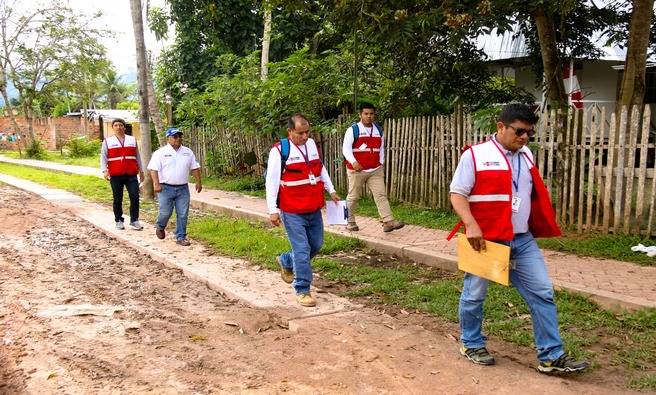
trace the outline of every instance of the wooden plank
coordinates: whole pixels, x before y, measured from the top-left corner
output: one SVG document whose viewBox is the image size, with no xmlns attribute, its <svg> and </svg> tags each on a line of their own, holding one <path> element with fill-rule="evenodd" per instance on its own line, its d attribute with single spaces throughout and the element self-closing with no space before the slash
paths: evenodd
<svg viewBox="0 0 656 395">
<path fill-rule="evenodd" d="M 580 234 L 584 229 L 590 231 L 593 229 L 593 208 L 594 202 L 595 172 L 596 144 L 599 122 L 598 111 L 598 107 L 593 107 L 589 119 L 591 119 L 590 132 L 590 137 L 588 151 L 588 160 L 587 189 L 586 212 L 586 218 L 583 226 L 579 231 Z M 584 119 L 588 119 L 587 115 Z"/>
<path fill-rule="evenodd" d="M 642 127 L 635 130 L 640 130 L 641 136 L 639 148 L 640 148 L 640 158 L 638 174 L 638 180 L 636 202 L 636 208 L 634 216 L 634 229 L 633 233 L 640 234 L 642 229 L 643 213 L 645 193 L 646 176 L 647 170 L 649 134 L 650 126 L 650 106 L 645 106 L 645 107 L 642 119 Z"/>
<path fill-rule="evenodd" d="M 421 198 L 420 204 L 426 208 L 429 204 L 429 199 L 430 189 L 426 184 L 430 185 L 430 172 L 431 166 L 430 155 L 428 155 L 428 142 L 429 133 L 427 125 L 427 117 L 423 116 L 421 119 L 421 168 L 420 187 L 419 194 Z"/>
<path fill-rule="evenodd" d="M 402 201 L 404 197 L 403 195 L 405 187 L 405 169 L 406 171 L 405 160 L 406 156 L 400 153 L 405 151 L 407 141 L 406 133 L 407 129 L 406 126 L 407 122 L 407 118 L 401 119 L 400 125 L 399 151 L 398 155 L 400 175 L 399 180 L 395 194 L 397 199 Z"/>
<path fill-rule="evenodd" d="M 447 174 L 450 170 L 447 160 L 450 156 L 447 152 L 448 146 L 445 140 L 446 132 L 446 121 L 445 117 L 439 117 L 439 123 L 436 132 L 436 136 L 438 143 L 438 149 L 439 161 L 437 162 L 437 166 L 435 170 L 439 172 L 439 185 L 438 189 L 439 193 L 438 200 L 439 204 L 444 208 L 448 207 L 446 194 L 447 195 L 446 187 Z"/>
<path fill-rule="evenodd" d="M 622 198 L 624 182 L 625 157 L 627 126 L 627 108 L 623 108 L 621 111 L 621 115 L 619 125 L 619 137 L 617 147 L 617 157 L 615 169 L 616 172 L 614 189 L 615 193 L 613 217 L 613 225 L 612 229 L 615 234 L 618 232 L 621 220 L 621 214 Z"/>
<path fill-rule="evenodd" d="M 637 135 L 639 130 L 640 120 L 640 115 L 637 106 L 634 106 L 631 110 L 631 124 L 630 128 L 627 128 L 627 148 L 626 153 L 627 159 L 624 173 L 626 178 L 623 190 L 624 194 L 624 205 L 622 210 L 624 214 L 623 219 L 623 225 L 622 230 L 624 234 L 629 234 L 630 230 L 633 195 L 633 182 L 635 170 L 635 151 L 637 147 Z"/>
<path fill-rule="evenodd" d="M 610 220 L 612 216 L 611 207 L 611 197 L 612 175 L 612 169 L 614 168 L 615 146 L 616 148 L 615 137 L 617 133 L 617 118 L 615 113 L 611 113 L 611 123 L 609 132 L 608 147 L 608 156 L 606 164 L 604 192 L 603 217 L 602 230 L 605 234 L 609 232 Z"/>
<path fill-rule="evenodd" d="M 549 151 L 547 163 L 547 184 L 549 187 L 549 191 L 553 191 L 553 187 L 554 183 L 553 179 L 554 169 L 554 164 L 556 135 L 554 130 L 555 120 L 555 112 L 551 111 L 547 117 L 544 117 L 550 119 L 549 126 L 547 130 L 547 133 L 549 137 Z M 560 188 L 557 188 L 555 210 L 556 208 L 556 218 L 559 218 L 559 210 L 560 206 L 558 203 L 558 199 Z M 553 201 L 553 195 L 552 198 Z"/>
<path fill-rule="evenodd" d="M 563 174 L 564 178 L 563 183 L 563 223 L 570 225 L 572 225 L 572 212 L 573 206 L 570 206 L 574 198 L 573 194 L 574 192 L 572 185 L 573 178 L 572 169 L 575 169 L 574 165 L 575 161 L 573 156 L 575 144 L 573 117 L 573 111 L 569 110 L 566 114 L 567 121 L 566 119 L 565 151 L 564 149 L 565 155 Z"/>
<path fill-rule="evenodd" d="M 407 169 L 406 173 L 407 177 L 407 185 L 405 189 L 407 195 L 405 199 L 406 202 L 414 202 L 414 193 L 415 189 L 414 187 L 416 175 L 416 158 L 417 152 L 416 137 L 411 131 L 415 130 L 417 117 L 409 117 L 407 126 L 408 130 L 407 141 L 408 144 L 406 153 Z"/>
<path fill-rule="evenodd" d="M 598 152 L 598 162 L 596 168 L 597 169 L 596 174 L 595 182 L 598 187 L 597 194 L 595 216 L 595 228 L 599 229 L 602 222 L 602 208 L 603 204 L 602 200 L 603 192 L 603 176 L 602 178 L 603 168 L 604 150 L 608 151 L 607 141 L 605 137 L 605 122 L 604 122 L 606 114 L 605 107 L 602 107 L 599 119 L 599 138 L 600 140 Z"/>
<path fill-rule="evenodd" d="M 577 211 L 577 228 L 579 233 L 581 233 L 583 228 L 584 203 L 585 193 L 585 184 L 586 176 L 585 178 L 586 156 L 587 158 L 586 151 L 587 149 L 585 131 L 586 129 L 584 124 L 587 117 L 587 109 L 577 110 L 577 126 L 580 122 L 581 124 L 582 135 L 577 133 L 580 144 L 578 145 L 579 169 L 579 177 Z"/>
<path fill-rule="evenodd" d="M 386 188 L 387 192 L 390 197 L 396 196 L 395 192 L 399 181 L 398 174 L 399 165 L 395 146 L 398 141 L 398 125 L 401 121 L 398 119 L 392 119 L 389 123 L 389 130 L 384 134 L 386 159 L 388 171 L 386 174 Z M 388 178 L 387 174 L 391 175 Z"/>
</svg>

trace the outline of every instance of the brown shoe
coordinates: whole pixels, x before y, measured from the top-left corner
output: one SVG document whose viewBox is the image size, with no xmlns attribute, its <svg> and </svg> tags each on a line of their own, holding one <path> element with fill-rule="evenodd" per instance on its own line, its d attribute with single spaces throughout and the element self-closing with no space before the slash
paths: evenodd
<svg viewBox="0 0 656 395">
<path fill-rule="evenodd" d="M 281 270 L 281 276 L 284 282 L 290 284 L 293 282 L 294 278 L 294 274 L 293 270 L 290 270 L 283 267 L 280 261 L 279 257 L 276 257 L 276 261 L 278 264 Z"/>
<path fill-rule="evenodd" d="M 384 232 L 389 232 L 403 228 L 406 224 L 402 221 L 391 220 L 383 223 L 383 228 Z"/>
<path fill-rule="evenodd" d="M 316 306 L 316 302 L 312 297 L 310 293 L 305 293 L 296 296 L 298 302 L 301 306 L 306 307 L 312 307 Z"/>
<path fill-rule="evenodd" d="M 160 239 L 164 239 L 166 234 L 164 229 L 161 229 L 157 228 L 156 231 L 156 236 Z"/>
<path fill-rule="evenodd" d="M 176 240 L 176 244 L 183 246 L 189 246 L 192 244 L 186 239 Z"/>
<path fill-rule="evenodd" d="M 346 227 L 347 230 L 352 231 L 359 231 L 359 228 L 357 224 L 353 222 L 354 223 L 348 223 Z"/>
</svg>

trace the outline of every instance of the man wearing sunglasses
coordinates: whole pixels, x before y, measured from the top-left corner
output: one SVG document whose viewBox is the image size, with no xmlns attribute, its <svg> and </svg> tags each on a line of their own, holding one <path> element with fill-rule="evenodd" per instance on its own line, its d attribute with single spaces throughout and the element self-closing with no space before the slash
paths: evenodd
<svg viewBox="0 0 656 395">
<path fill-rule="evenodd" d="M 555 219 L 549 195 L 533 161 L 533 155 L 526 145 L 533 134 L 538 118 L 527 105 L 517 103 L 506 105 L 501 111 L 497 125 L 497 133 L 485 142 L 468 147 L 463 153 L 450 186 L 450 200 L 465 229 L 466 236 L 471 248 L 477 251 L 485 250 L 485 239 L 510 246 L 510 280 L 529 307 L 533 325 L 534 338 L 538 353 L 538 371 L 545 373 L 560 372 L 579 372 L 589 367 L 588 362 L 576 360 L 564 352 L 559 329 L 553 289 L 542 254 L 534 237 L 553 237 L 561 234 Z M 466 272 L 459 307 L 459 321 L 462 334 L 460 353 L 474 363 L 482 365 L 493 365 L 495 361 L 486 348 L 485 336 L 482 332 L 483 308 L 489 280 Z"/>
</svg>

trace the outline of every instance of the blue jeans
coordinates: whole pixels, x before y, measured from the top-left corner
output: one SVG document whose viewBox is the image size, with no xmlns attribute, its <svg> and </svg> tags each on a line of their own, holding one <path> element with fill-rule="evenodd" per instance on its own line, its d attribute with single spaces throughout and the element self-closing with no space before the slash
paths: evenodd
<svg viewBox="0 0 656 395">
<path fill-rule="evenodd" d="M 111 176 L 110 180 L 110 185 L 112 189 L 113 197 L 113 210 L 115 218 L 115 222 L 124 222 L 122 205 L 123 201 L 123 193 L 124 187 L 127 190 L 130 202 L 130 206 L 129 210 L 130 216 L 130 222 L 135 222 L 139 220 L 139 184 L 137 175 L 131 175 L 126 174 L 118 176 Z"/>
<path fill-rule="evenodd" d="M 299 214 L 294 214 L 282 212 L 280 214 L 285 227 L 292 250 L 281 254 L 279 258 L 282 266 L 286 269 L 292 269 L 295 275 L 292 285 L 295 289 L 297 295 L 310 292 L 310 285 L 313 279 L 311 261 L 314 256 L 316 256 L 323 244 L 324 236 L 324 229 L 321 209 L 311 213 Z"/>
<path fill-rule="evenodd" d="M 552 361 L 561 356 L 564 352 L 562 348 L 563 343 L 559 333 L 556 306 L 554 302 L 554 291 L 545 264 L 543 257 L 536 242 L 531 233 L 517 234 L 512 241 L 503 243 L 510 246 L 510 262 L 516 266 L 510 270 L 509 278 L 511 282 L 528 305 L 531 316 L 535 343 L 538 350 L 537 358 L 543 362 Z M 485 347 L 485 337 L 482 333 L 483 307 L 489 281 L 480 277 L 466 273 L 459 306 L 459 318 L 462 335 L 461 340 L 464 346 L 468 348 L 474 348 Z"/>
<path fill-rule="evenodd" d="M 190 201 L 190 194 L 188 184 L 175 186 L 169 185 L 162 185 L 162 190 L 158 195 L 159 212 L 156 222 L 157 228 L 162 230 L 166 228 L 175 206 L 176 215 L 177 219 L 175 233 L 176 240 L 182 240 L 186 238 L 187 230 L 187 224 Z"/>
</svg>

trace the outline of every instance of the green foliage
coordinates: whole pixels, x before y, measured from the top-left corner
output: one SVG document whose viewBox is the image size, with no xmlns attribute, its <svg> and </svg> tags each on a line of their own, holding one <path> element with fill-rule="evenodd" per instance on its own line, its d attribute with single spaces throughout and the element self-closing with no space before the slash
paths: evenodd
<svg viewBox="0 0 656 395">
<path fill-rule="evenodd" d="M 288 117 L 293 113 L 302 112 L 313 121 L 314 133 L 331 132 L 333 126 L 330 120 L 338 114 L 349 91 L 348 56 L 331 51 L 318 55 L 312 55 L 307 47 L 296 52 L 284 61 L 269 64 L 269 79 L 265 83 L 260 80 L 260 61 L 259 54 L 255 53 L 240 59 L 232 55 L 225 55 L 218 58 L 217 65 L 225 74 L 212 80 L 203 94 L 193 91 L 187 93 L 177 109 L 176 115 L 192 124 L 220 124 L 231 130 L 237 130 L 244 134 L 266 134 L 279 136 L 284 133 Z"/>
<path fill-rule="evenodd" d="M 33 159 L 41 160 L 45 159 L 46 153 L 46 149 L 42 146 L 42 142 L 38 140 L 35 140 L 28 144 L 25 150 L 26 154 L 28 158 Z"/>
<path fill-rule="evenodd" d="M 126 101 L 118 103 L 117 104 L 116 108 L 120 110 L 138 110 L 139 108 L 138 102 L 134 100 L 130 100 L 132 101 Z"/>
<path fill-rule="evenodd" d="M 88 140 L 83 136 L 82 137 L 72 136 L 70 140 L 66 142 L 65 146 L 66 146 L 69 151 L 69 155 L 73 158 L 78 158 L 94 156 L 97 157 L 99 156 L 102 142 L 99 140 L 86 141 Z"/>
</svg>

